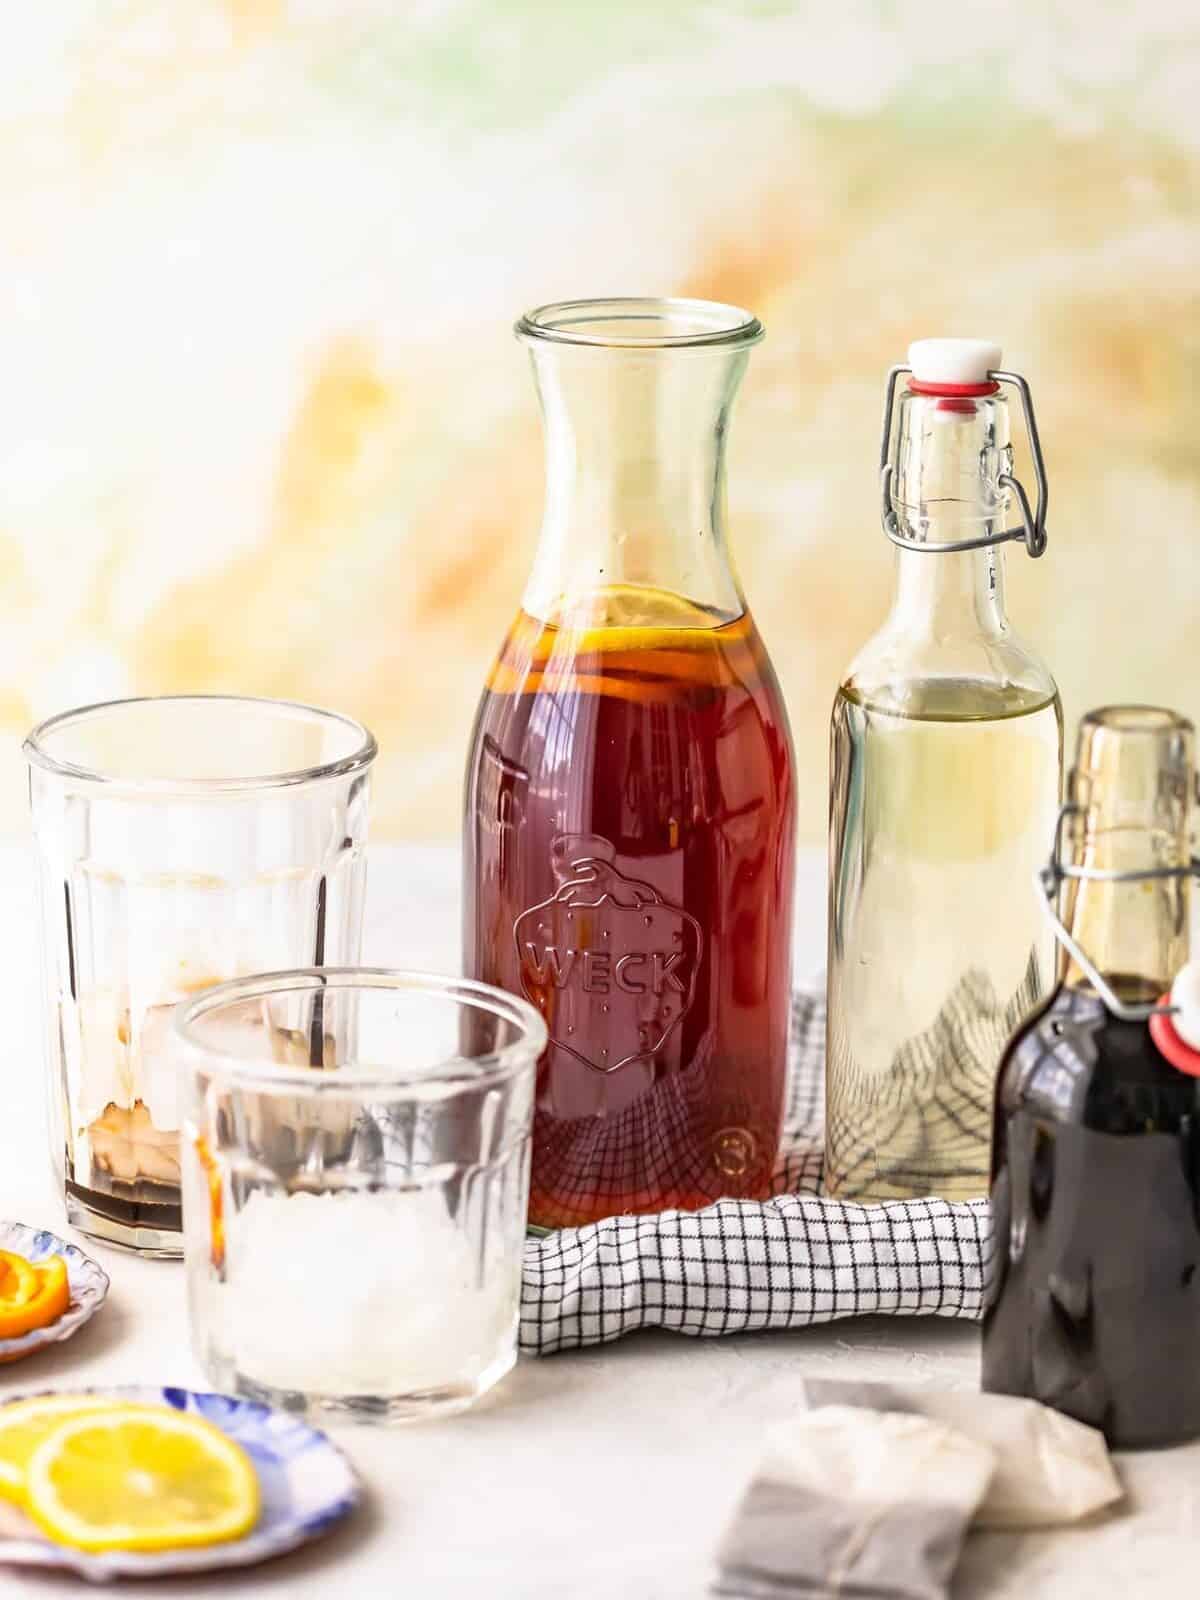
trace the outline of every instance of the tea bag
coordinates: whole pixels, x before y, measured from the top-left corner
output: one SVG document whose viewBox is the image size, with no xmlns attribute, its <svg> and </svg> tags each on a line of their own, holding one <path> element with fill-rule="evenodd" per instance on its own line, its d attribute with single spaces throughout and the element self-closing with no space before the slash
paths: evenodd
<svg viewBox="0 0 1200 1600">
<path fill-rule="evenodd" d="M 975 1518 L 976 1526 L 1012 1529 L 1071 1523 L 1122 1500 L 1124 1492 L 1101 1432 L 1032 1400 L 1007 1395 L 948 1391 L 911 1386 L 807 1379 L 803 1385 L 809 1407 L 863 1407 L 881 1412 L 917 1414 L 947 1426 L 995 1452 L 996 1470 Z"/>
<path fill-rule="evenodd" d="M 939 1423 L 913 1414 L 890 1414 L 849 1406 L 824 1406 L 777 1425 L 769 1432 L 766 1452 L 719 1548 L 716 1594 L 766 1600 L 944 1600 L 970 1519 L 985 1493 L 994 1468 L 993 1451 Z"/>
</svg>

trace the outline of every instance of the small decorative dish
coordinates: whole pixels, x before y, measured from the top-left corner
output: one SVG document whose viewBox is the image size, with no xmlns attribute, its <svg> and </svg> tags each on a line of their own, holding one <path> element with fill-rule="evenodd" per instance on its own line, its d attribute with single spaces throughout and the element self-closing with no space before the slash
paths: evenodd
<svg viewBox="0 0 1200 1600">
<path fill-rule="evenodd" d="M 198 1415 L 233 1439 L 250 1457 L 258 1479 L 261 1502 L 258 1520 L 248 1533 L 226 1542 L 149 1552 L 116 1550 L 93 1554 L 48 1540 L 11 1504 L 0 1500 L 0 1565 L 65 1569 L 94 1582 L 126 1577 L 147 1578 L 251 1565 L 279 1556 L 326 1533 L 356 1507 L 363 1493 L 356 1472 L 342 1451 L 324 1434 L 297 1417 L 252 1401 L 175 1387 L 134 1385 L 71 1391 L 121 1401 L 161 1405 Z M 28 1393 L 12 1399 L 33 1399 Z"/>
<path fill-rule="evenodd" d="M 52 1322 L 16 1337 L 0 1338 L 0 1363 L 14 1362 L 42 1348 L 69 1338 L 100 1309 L 108 1293 L 110 1280 L 101 1266 L 77 1246 L 46 1230 L 34 1228 L 21 1223 L 0 1220 L 0 1248 L 24 1257 L 35 1266 L 58 1254 L 66 1264 L 70 1296 L 69 1308 Z"/>
</svg>

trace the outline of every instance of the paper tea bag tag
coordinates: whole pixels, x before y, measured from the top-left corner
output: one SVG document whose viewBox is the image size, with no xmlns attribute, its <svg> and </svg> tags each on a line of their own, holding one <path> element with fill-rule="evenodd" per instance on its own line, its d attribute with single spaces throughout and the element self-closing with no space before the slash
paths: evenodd
<svg viewBox="0 0 1200 1600">
<path fill-rule="evenodd" d="M 598 836 L 558 836 L 551 848 L 551 866 L 559 886 L 554 894 L 523 912 L 513 926 L 523 990 L 546 1019 L 553 1046 L 602 1073 L 615 1072 L 635 1061 L 648 1061 L 662 1048 L 693 1004 L 704 938 L 697 920 L 669 902 L 649 883 L 626 875 L 616 867 L 614 846 Z"/>
</svg>

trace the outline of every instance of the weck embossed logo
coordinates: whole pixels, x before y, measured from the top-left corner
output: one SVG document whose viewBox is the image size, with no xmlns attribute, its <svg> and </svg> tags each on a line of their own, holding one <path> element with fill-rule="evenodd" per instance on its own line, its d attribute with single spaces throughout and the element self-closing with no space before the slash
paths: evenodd
<svg viewBox="0 0 1200 1600">
<path fill-rule="evenodd" d="M 692 1006 L 702 949 L 701 926 L 687 913 L 666 901 L 651 884 L 625 875 L 615 866 L 613 845 L 599 836 L 558 836 L 552 848 L 552 863 L 558 887 L 553 895 L 525 911 L 515 920 L 514 933 L 523 990 L 545 1016 L 553 1045 L 601 1072 L 613 1072 L 631 1062 L 653 1058 Z"/>
</svg>

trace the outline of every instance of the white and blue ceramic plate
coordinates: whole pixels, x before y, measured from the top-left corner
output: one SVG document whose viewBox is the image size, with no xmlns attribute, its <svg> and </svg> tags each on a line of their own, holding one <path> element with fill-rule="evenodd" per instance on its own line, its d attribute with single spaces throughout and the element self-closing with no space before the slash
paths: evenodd
<svg viewBox="0 0 1200 1600">
<path fill-rule="evenodd" d="M 213 1545 L 156 1552 L 116 1551 L 93 1555 L 51 1542 L 37 1535 L 4 1537 L 12 1523 L 7 1519 L 0 1531 L 0 1564 L 70 1570 L 93 1582 L 126 1577 L 147 1578 L 254 1564 L 275 1557 L 323 1535 L 353 1510 L 361 1498 L 361 1483 L 347 1458 L 324 1434 L 301 1419 L 248 1400 L 172 1387 L 125 1386 L 74 1390 L 121 1400 L 163 1404 L 199 1415 L 222 1430 L 245 1450 L 257 1471 L 262 1507 L 257 1525 L 241 1538 Z M 12 1399 L 33 1397 L 28 1392 Z"/>
<path fill-rule="evenodd" d="M 15 1361 L 46 1346 L 69 1338 L 99 1310 L 109 1291 L 109 1278 L 100 1265 L 76 1246 L 45 1230 L 36 1229 L 20 1223 L 0 1221 L 0 1249 L 20 1254 L 36 1264 L 56 1254 L 63 1257 L 67 1268 L 70 1291 L 70 1302 L 67 1310 L 51 1324 L 15 1338 L 0 1339 L 0 1363 Z"/>
</svg>

